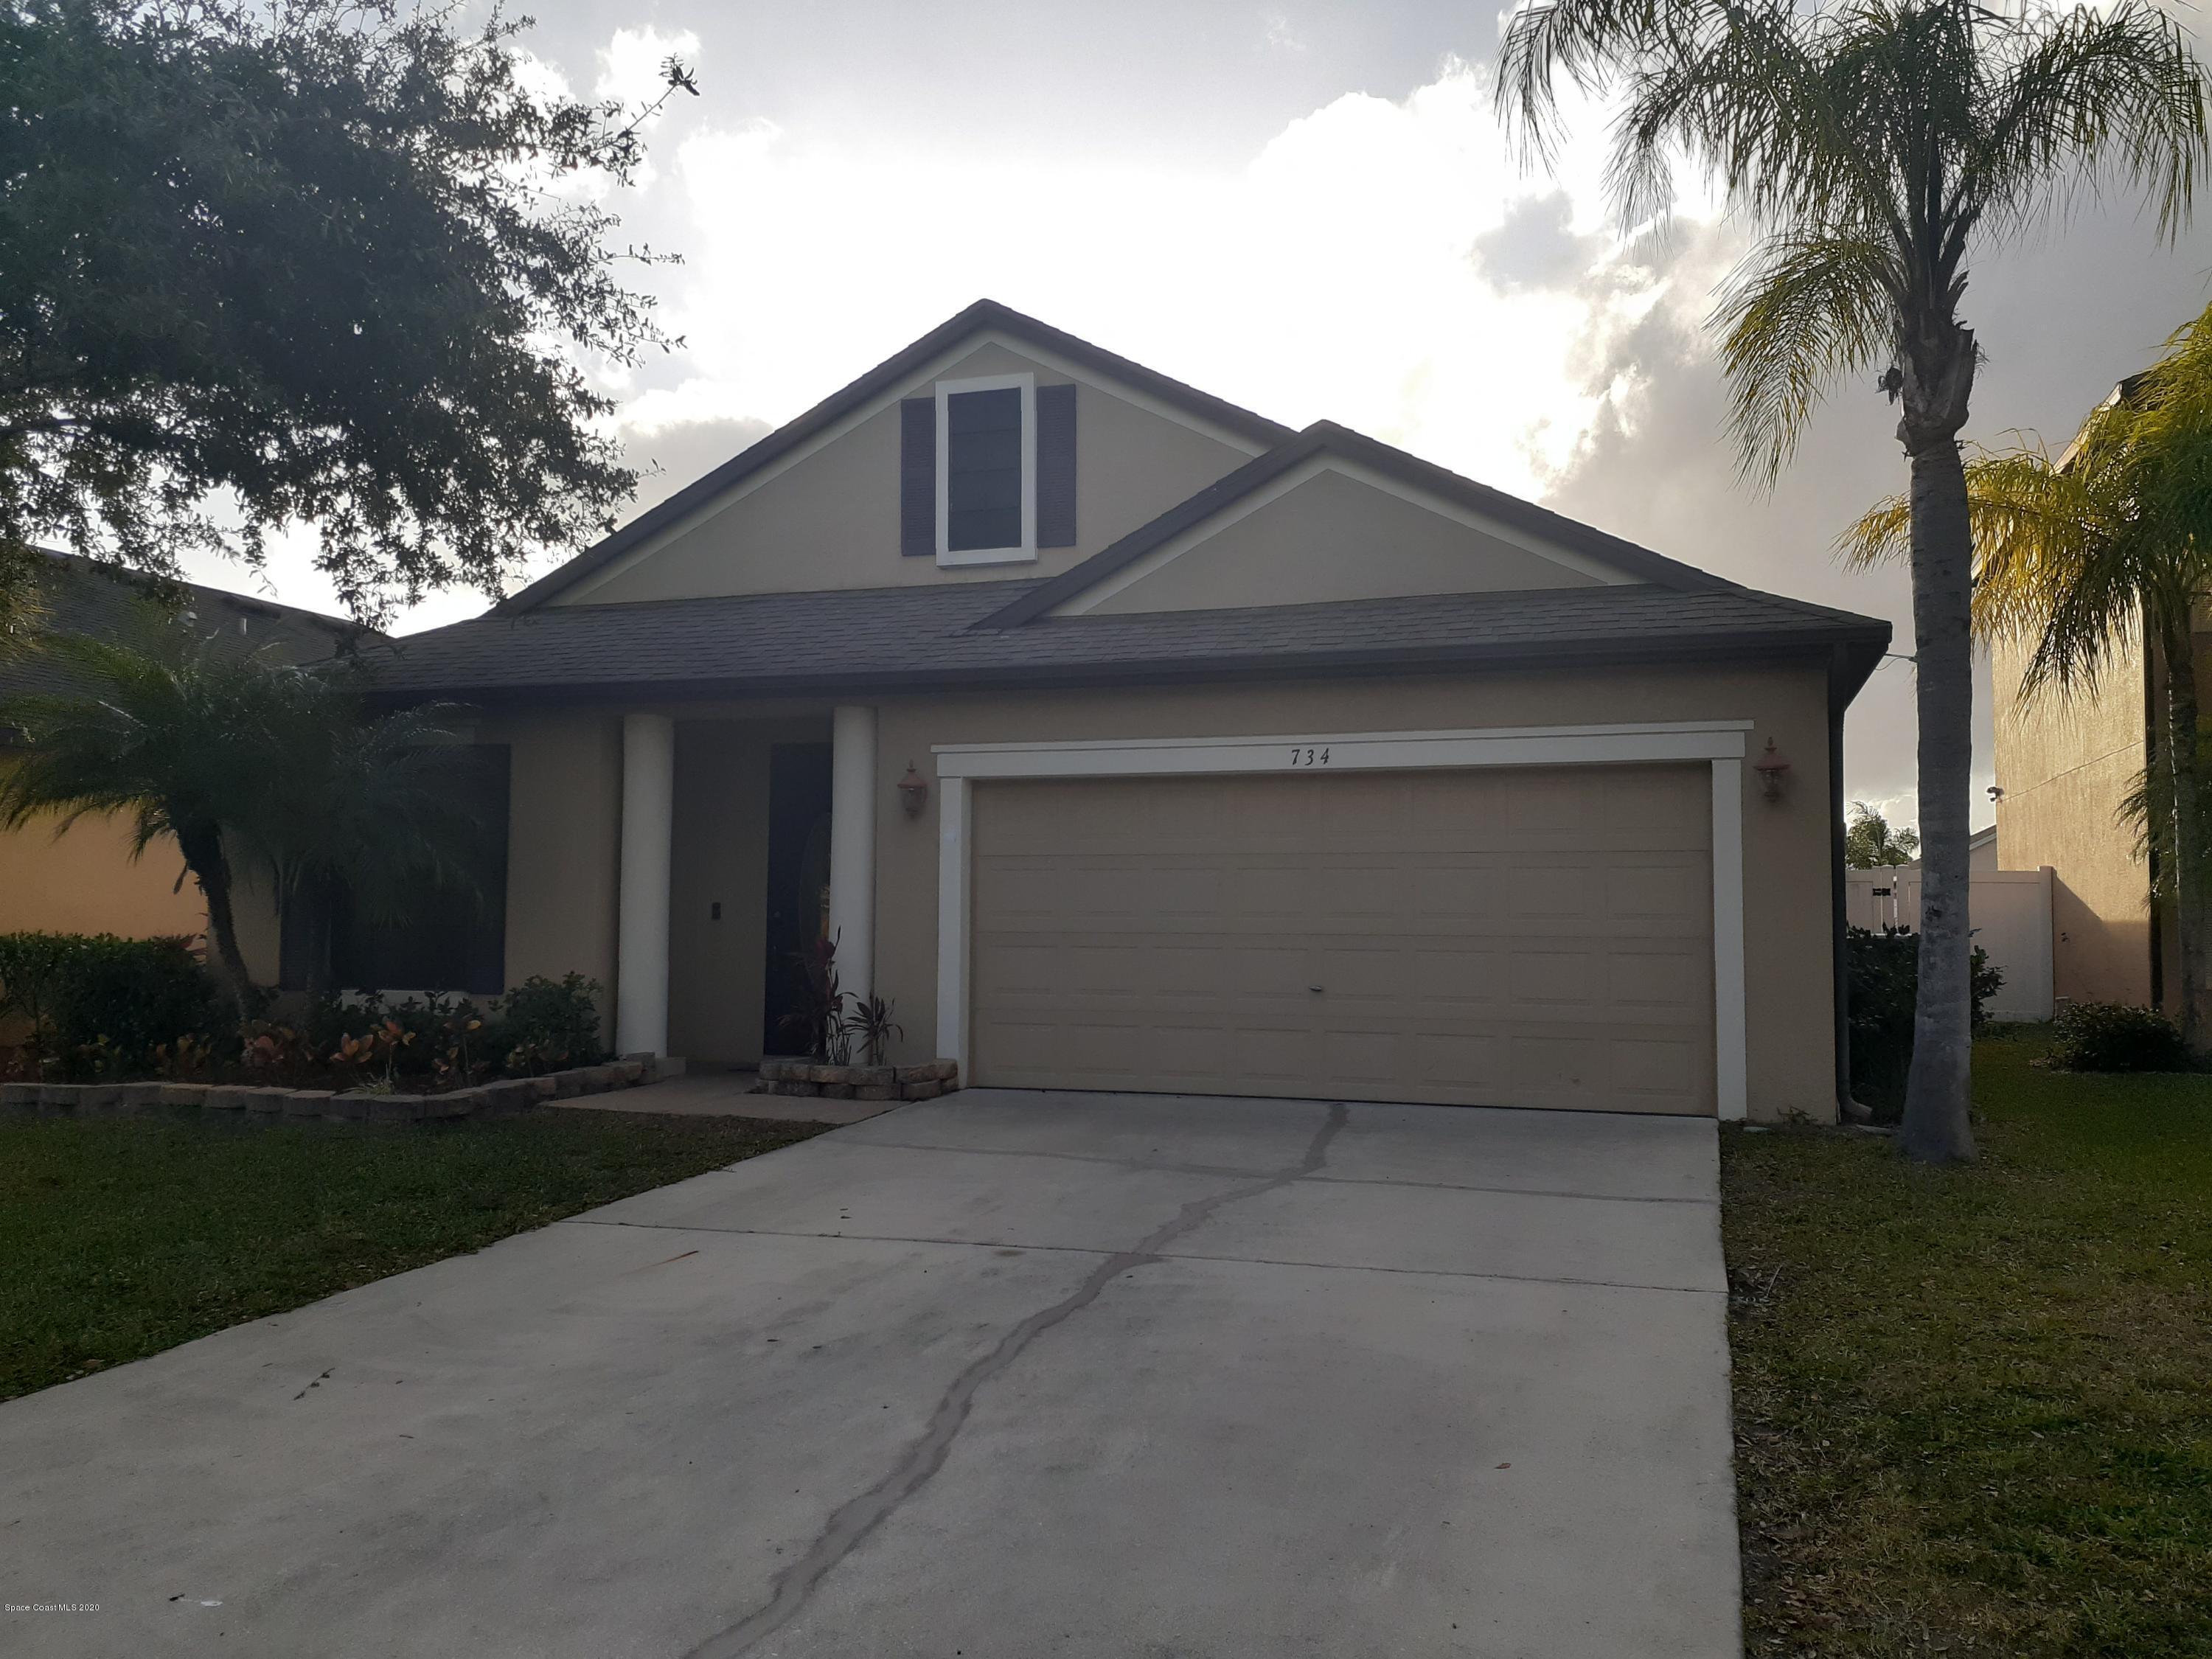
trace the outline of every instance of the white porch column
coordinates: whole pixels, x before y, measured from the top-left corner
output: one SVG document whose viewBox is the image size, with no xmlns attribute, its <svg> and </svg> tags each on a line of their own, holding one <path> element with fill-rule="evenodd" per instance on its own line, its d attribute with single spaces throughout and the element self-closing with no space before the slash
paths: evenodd
<svg viewBox="0 0 2212 1659">
<path fill-rule="evenodd" d="M 617 1052 L 666 1054 L 675 722 L 668 714 L 631 714 L 624 715 L 617 981 Z"/>
<path fill-rule="evenodd" d="M 862 1000 L 872 994 L 873 963 L 877 714 L 872 707 L 847 705 L 834 710 L 830 874 L 830 924 L 842 990 Z"/>
</svg>

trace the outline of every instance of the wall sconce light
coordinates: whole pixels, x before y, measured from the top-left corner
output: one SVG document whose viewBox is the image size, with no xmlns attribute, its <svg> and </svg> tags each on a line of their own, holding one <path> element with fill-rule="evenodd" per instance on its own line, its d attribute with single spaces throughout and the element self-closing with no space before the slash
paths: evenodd
<svg viewBox="0 0 2212 1659">
<path fill-rule="evenodd" d="M 907 817 L 917 819 L 923 811 L 929 793 L 928 785 L 911 762 L 904 775 L 896 785 Z"/>
<path fill-rule="evenodd" d="M 1778 754 L 1774 738 L 1769 738 L 1764 756 L 1753 764 L 1759 776 L 1764 799 L 1771 803 L 1781 800 L 1785 779 L 1791 769 L 1790 762 Z"/>
</svg>

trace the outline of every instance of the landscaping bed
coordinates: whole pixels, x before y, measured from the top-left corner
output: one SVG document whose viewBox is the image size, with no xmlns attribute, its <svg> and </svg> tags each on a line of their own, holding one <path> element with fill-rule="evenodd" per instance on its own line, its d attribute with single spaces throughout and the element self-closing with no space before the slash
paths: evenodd
<svg viewBox="0 0 2212 1659">
<path fill-rule="evenodd" d="M 2082 1076 L 2031 1067 L 2047 1038 L 2016 1033 L 1977 1044 L 1975 1093 L 1983 1161 L 1957 1170 L 1910 1166 L 1881 1137 L 1832 1132 L 1729 1130 L 1723 1139 L 1747 1650 L 1753 1655 L 1949 1656 L 1954 1659 L 2212 1655 L 2212 1076 Z"/>
<path fill-rule="evenodd" d="M 0 1399 L 43 1388 L 462 1252 L 612 1200 L 805 1139 L 826 1125 L 536 1109 L 508 1118 L 400 1127 L 280 1120 L 246 1129 L 246 1113 L 99 1117 L 33 1115 L 15 1108 L 0 1116 Z"/>
<path fill-rule="evenodd" d="M 0 1105 L 45 1115 L 125 1115 L 161 1110 L 240 1115 L 248 1121 L 271 1121 L 284 1118 L 398 1122 L 494 1116 L 556 1100 L 651 1084 L 671 1073 L 670 1061 L 640 1058 L 418 1092 L 391 1089 L 298 1089 L 263 1085 L 151 1081 L 96 1084 L 0 1083 Z"/>
</svg>

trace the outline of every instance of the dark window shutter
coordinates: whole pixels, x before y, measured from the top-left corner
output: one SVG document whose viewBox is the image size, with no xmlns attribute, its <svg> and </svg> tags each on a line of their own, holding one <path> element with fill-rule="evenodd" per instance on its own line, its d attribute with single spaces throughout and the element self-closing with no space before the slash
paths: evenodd
<svg viewBox="0 0 2212 1659">
<path fill-rule="evenodd" d="M 906 556 L 933 556 L 936 550 L 936 427 L 934 396 L 903 399 L 901 404 L 900 513 L 901 553 Z"/>
<path fill-rule="evenodd" d="M 1069 547 L 1077 544 L 1076 386 L 1071 384 L 1038 386 L 1036 392 L 1037 470 L 1036 493 L 1037 544 L 1041 547 Z"/>
</svg>

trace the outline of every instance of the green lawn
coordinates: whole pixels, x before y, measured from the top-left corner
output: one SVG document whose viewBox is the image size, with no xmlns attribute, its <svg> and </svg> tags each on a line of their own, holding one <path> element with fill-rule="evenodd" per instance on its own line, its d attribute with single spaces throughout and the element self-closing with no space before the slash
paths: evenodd
<svg viewBox="0 0 2212 1659">
<path fill-rule="evenodd" d="M 0 1400 L 48 1386 L 463 1251 L 611 1200 L 803 1139 L 823 1126 L 549 1109 L 490 1122 L 374 1128 L 342 1124 L 234 1124 L 154 1117 L 82 1121 L 0 1113 Z"/>
<path fill-rule="evenodd" d="M 2212 1077 L 2088 1077 L 2030 1067 L 2045 1041 L 2031 1035 L 1982 1042 L 1976 1052 L 1978 1165 L 1936 1172 L 1907 1165 L 1880 1139 L 1817 1132 L 1731 1132 L 1724 1137 L 1724 1224 L 1731 1278 L 1739 1484 L 1751 1654 L 1974 1656 L 2212 1655 Z"/>
</svg>

